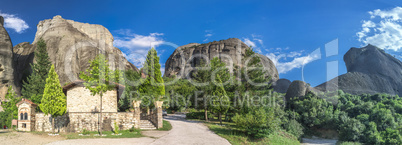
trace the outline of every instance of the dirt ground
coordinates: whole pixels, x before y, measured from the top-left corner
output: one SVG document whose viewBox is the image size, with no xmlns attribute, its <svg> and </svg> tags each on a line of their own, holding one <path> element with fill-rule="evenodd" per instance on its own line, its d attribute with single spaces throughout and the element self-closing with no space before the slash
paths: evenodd
<svg viewBox="0 0 402 145">
<path fill-rule="evenodd" d="M 3 145 L 15 145 L 19 144 L 30 145 L 39 145 L 46 144 L 52 142 L 61 140 L 65 140 L 65 138 L 58 136 L 54 136 L 42 135 L 31 133 L 19 132 L 15 131 L 7 130 L 0 129 L 0 144 Z"/>
</svg>

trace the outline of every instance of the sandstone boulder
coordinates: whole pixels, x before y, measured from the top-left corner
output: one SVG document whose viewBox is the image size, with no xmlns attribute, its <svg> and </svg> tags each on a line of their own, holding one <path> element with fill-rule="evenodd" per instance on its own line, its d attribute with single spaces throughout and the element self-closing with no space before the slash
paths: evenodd
<svg viewBox="0 0 402 145">
<path fill-rule="evenodd" d="M 347 73 L 339 76 L 325 83 L 318 85 L 315 89 L 322 91 L 333 91 L 339 89 L 345 92 L 358 95 L 361 94 L 366 93 L 370 94 L 383 93 L 402 96 L 402 65 L 401 61 L 390 55 L 386 53 L 381 49 L 380 49 L 370 44 L 362 48 L 352 48 L 344 55 L 344 59 L 347 69 Z"/>
<path fill-rule="evenodd" d="M 311 90 L 310 86 L 306 83 L 302 81 L 296 80 L 291 83 L 288 88 L 285 97 L 286 101 L 288 101 L 292 98 L 296 98 L 295 97 L 299 98 L 306 95 L 307 93 L 311 91 Z"/>
<path fill-rule="evenodd" d="M 51 61 L 55 66 L 56 71 L 59 76 L 61 85 L 77 80 L 80 72 L 86 70 L 90 65 L 87 61 L 94 59 L 98 54 L 103 53 L 109 61 L 110 68 L 114 70 L 118 69 L 122 70 L 127 69 L 138 71 L 138 69 L 126 59 L 120 49 L 113 47 L 113 41 L 114 39 L 110 32 L 104 27 L 100 25 L 82 23 L 64 19 L 60 16 L 56 16 L 51 19 L 40 21 L 37 27 L 37 31 L 35 37 L 35 39 L 32 44 L 26 43 L 21 43 L 14 47 L 14 53 L 16 56 L 14 60 L 15 64 L 14 68 L 17 70 L 17 82 L 21 85 L 22 80 L 27 76 L 26 72 L 30 73 L 30 64 L 35 61 L 33 53 L 36 48 L 36 44 L 41 38 L 47 43 L 47 51 Z"/>
<path fill-rule="evenodd" d="M 285 79 L 283 78 L 278 80 L 272 84 L 273 88 L 274 91 L 280 93 L 286 93 L 291 83 L 291 81 L 287 79 Z"/>
<path fill-rule="evenodd" d="M 193 67 L 197 66 L 201 61 L 203 59 L 211 60 L 215 57 L 219 58 L 228 65 L 230 71 L 236 66 L 243 67 L 245 60 L 243 59 L 247 48 L 250 48 L 240 40 L 236 38 L 231 38 L 226 40 L 216 41 L 204 44 L 192 43 L 182 46 L 178 47 L 168 59 L 165 65 L 165 72 L 164 76 L 169 77 L 174 75 L 183 78 L 187 78 L 193 69 Z M 261 62 L 267 72 L 266 76 L 270 76 L 272 81 L 275 81 L 279 79 L 279 76 L 276 67 L 270 59 L 263 55 L 257 54 L 256 56 L 261 58 Z"/>
<path fill-rule="evenodd" d="M 7 91 L 8 86 L 14 86 L 14 72 L 12 63 L 13 55 L 13 46 L 10 38 L 8 33 L 4 27 L 3 28 L 4 22 L 4 20 L 2 16 L 0 16 L 0 100 L 3 100 Z"/>
</svg>

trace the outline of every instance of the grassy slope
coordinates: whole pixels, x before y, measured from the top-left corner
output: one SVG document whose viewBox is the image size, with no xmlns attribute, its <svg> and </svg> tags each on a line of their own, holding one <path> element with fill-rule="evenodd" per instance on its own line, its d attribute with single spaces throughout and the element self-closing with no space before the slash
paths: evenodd
<svg viewBox="0 0 402 145">
<path fill-rule="evenodd" d="M 225 122 L 224 121 L 223 126 L 217 125 L 220 123 L 216 122 L 205 122 L 205 123 L 209 128 L 210 130 L 214 132 L 218 135 L 228 140 L 231 144 L 236 145 L 243 145 L 245 144 L 250 145 L 248 144 L 257 145 L 262 144 L 283 145 L 283 144 L 290 145 L 296 145 L 300 144 L 298 140 L 293 136 L 288 134 L 288 133 L 281 131 L 271 134 L 267 137 L 262 139 L 254 140 L 249 138 L 242 132 L 240 132 L 233 128 L 235 124 L 231 123 Z"/>
</svg>

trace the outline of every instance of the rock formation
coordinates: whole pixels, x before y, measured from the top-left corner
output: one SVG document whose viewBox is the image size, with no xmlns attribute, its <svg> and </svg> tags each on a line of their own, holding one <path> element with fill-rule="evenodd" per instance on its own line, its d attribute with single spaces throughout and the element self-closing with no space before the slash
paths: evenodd
<svg viewBox="0 0 402 145">
<path fill-rule="evenodd" d="M 236 38 L 231 38 L 226 40 L 216 41 L 204 44 L 192 43 L 182 46 L 178 47 L 168 59 L 165 65 L 165 72 L 164 76 L 169 77 L 175 75 L 182 78 L 187 78 L 189 73 L 191 73 L 192 69 L 200 63 L 202 59 L 207 59 L 211 60 L 215 57 L 218 57 L 229 66 L 229 69 L 232 70 L 236 66 L 242 67 L 245 61 L 243 60 L 246 50 L 248 46 L 240 40 Z M 263 55 L 257 54 L 258 57 L 260 57 L 265 70 L 267 70 L 267 75 L 271 76 L 272 81 L 278 80 L 279 76 L 276 68 L 272 61 Z M 233 62 L 233 65 L 230 63 Z"/>
<path fill-rule="evenodd" d="M 344 59 L 347 69 L 347 73 L 339 76 L 338 77 L 327 82 L 317 86 L 316 89 L 322 91 L 333 91 L 337 89 L 343 90 L 345 92 L 353 94 L 358 94 L 369 93 L 367 94 L 384 93 L 402 96 L 402 65 L 401 61 L 386 53 L 382 50 L 370 44 L 362 48 L 352 48 L 344 55 Z"/>
<path fill-rule="evenodd" d="M 312 91 L 311 87 L 306 83 L 302 81 L 296 80 L 291 83 L 288 88 L 285 97 L 286 101 L 288 101 L 292 98 L 296 97 L 300 97 L 305 96 L 308 92 Z"/>
<path fill-rule="evenodd" d="M 273 88 L 274 91 L 280 93 L 286 93 L 291 83 L 291 81 L 287 79 L 283 79 L 283 78 L 278 80 L 272 84 Z"/>
<path fill-rule="evenodd" d="M 55 66 L 56 71 L 59 75 L 61 85 L 74 81 L 78 78 L 80 72 L 86 70 L 90 65 L 87 61 L 94 59 L 99 53 L 104 53 L 109 61 L 109 64 L 112 70 L 121 69 L 131 69 L 137 71 L 139 70 L 126 59 L 121 51 L 117 48 L 113 47 L 113 41 L 114 39 L 110 32 L 104 27 L 100 25 L 82 23 L 64 19 L 60 16 L 56 16 L 51 19 L 40 21 L 37 26 L 37 30 L 34 42 L 31 44 L 24 42 L 14 47 L 15 58 L 14 59 L 16 74 L 16 81 L 21 85 L 22 79 L 24 79 L 30 71 L 30 63 L 34 62 L 33 54 L 36 48 L 36 44 L 41 38 L 47 43 L 47 50 L 51 61 Z"/>
<path fill-rule="evenodd" d="M 1 15 L 0 18 L 0 100 L 3 100 L 7 91 L 8 86 L 14 86 L 14 75 L 13 77 L 14 72 L 12 63 L 13 51 L 13 46 L 10 38 L 8 33 L 4 27 L 3 28 L 4 23 L 4 19 Z"/>
</svg>

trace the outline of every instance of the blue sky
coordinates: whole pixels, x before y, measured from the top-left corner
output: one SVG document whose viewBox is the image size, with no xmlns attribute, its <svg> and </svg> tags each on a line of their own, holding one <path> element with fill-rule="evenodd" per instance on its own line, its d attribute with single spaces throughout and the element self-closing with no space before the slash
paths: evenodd
<svg viewBox="0 0 402 145">
<path fill-rule="evenodd" d="M 156 47 L 161 59 L 162 67 L 170 54 L 175 50 L 169 43 L 179 46 L 194 42 L 201 43 L 231 38 L 238 38 L 251 45 L 262 54 L 268 56 L 275 62 L 280 74 L 280 78 L 286 78 L 292 81 L 302 79 L 301 67 L 304 63 L 304 80 L 314 86 L 321 84 L 327 80 L 327 62 L 338 62 L 339 68 L 337 72 L 329 72 L 334 76 L 346 73 L 346 68 L 343 61 L 343 55 L 352 47 L 360 47 L 370 43 L 380 46 L 387 52 L 401 59 L 402 43 L 402 1 L 358 0 L 352 2 L 348 0 L 313 1 L 305 0 L 301 1 L 297 0 L 293 1 L 288 0 L 280 1 L 215 1 L 211 0 L 195 1 L 184 0 L 180 1 L 104 1 L 100 0 L 94 1 L 51 1 L 38 0 L 34 1 L 2 1 L 0 5 L 0 15 L 6 16 L 6 28 L 10 34 L 13 45 L 23 42 L 33 42 L 38 22 L 45 19 L 49 19 L 56 15 L 60 15 L 64 18 L 80 22 L 103 25 L 115 36 L 115 46 L 121 48 L 123 52 L 129 55 L 131 61 L 140 67 L 135 61 L 149 49 L 151 44 Z M 325 45 L 332 41 L 329 45 L 333 44 L 337 38 L 339 49 L 338 55 L 326 57 Z M 321 56 L 309 55 L 314 51 Z M 320 52 L 315 51 L 320 47 Z"/>
</svg>

